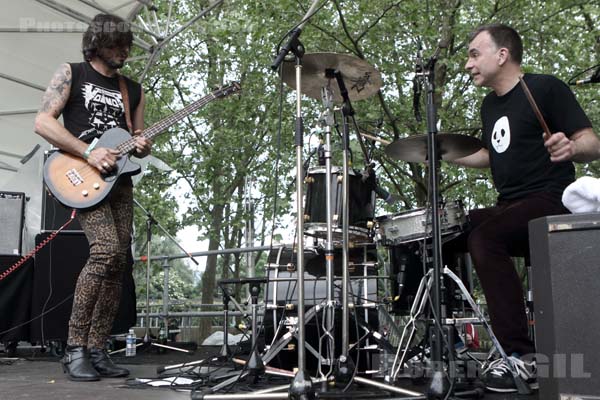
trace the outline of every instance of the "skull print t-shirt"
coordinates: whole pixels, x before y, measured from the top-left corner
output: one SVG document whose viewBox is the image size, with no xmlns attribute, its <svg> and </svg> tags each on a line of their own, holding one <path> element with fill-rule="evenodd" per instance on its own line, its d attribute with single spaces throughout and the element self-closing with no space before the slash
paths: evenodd
<svg viewBox="0 0 600 400">
<path fill-rule="evenodd" d="M 550 161 L 550 157 L 543 140 L 543 130 L 519 83 L 512 90 L 502 96 L 498 96 L 493 92 L 489 93 L 482 102 L 481 112 L 484 146 L 489 150 L 491 170 L 495 186 L 499 194 L 499 199 L 517 199 L 534 192 L 550 192 L 560 196 L 565 188 L 574 180 L 574 165 L 571 161 L 555 163 Z M 532 74 L 525 74 L 524 79 L 532 94 L 551 132 L 563 132 L 568 136 L 581 129 L 591 127 L 591 123 L 570 89 L 564 82 L 550 75 Z"/>
<path fill-rule="evenodd" d="M 104 132 L 112 128 L 119 127 L 127 130 L 124 107 L 117 77 L 107 77 L 99 73 L 87 62 L 70 64 L 72 73 L 72 80 L 70 96 L 63 111 L 63 116 L 65 128 L 74 135 L 84 141 L 89 142 L 95 137 L 99 137 Z M 125 78 L 127 86 L 130 105 L 130 114 L 132 118 L 135 110 L 139 104 L 141 96 L 141 85 L 126 77 Z"/>
</svg>

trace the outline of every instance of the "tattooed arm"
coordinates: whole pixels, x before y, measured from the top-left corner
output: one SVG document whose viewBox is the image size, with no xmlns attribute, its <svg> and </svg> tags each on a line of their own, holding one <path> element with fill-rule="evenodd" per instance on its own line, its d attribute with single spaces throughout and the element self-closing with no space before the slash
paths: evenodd
<svg viewBox="0 0 600 400">
<path fill-rule="evenodd" d="M 58 69 L 53 76 L 49 85 L 46 90 L 42 100 L 42 105 L 35 119 L 35 132 L 52 144 L 62 150 L 83 158 L 84 153 L 88 147 L 88 144 L 80 140 L 73 135 L 57 120 L 64 108 L 69 98 L 71 89 L 72 75 L 71 69 L 69 64 L 63 64 Z M 88 155 L 87 162 L 102 172 L 106 172 L 113 168 L 119 155 L 119 151 L 101 147 L 97 147 Z"/>
<path fill-rule="evenodd" d="M 81 157 L 86 149 L 88 145 L 74 136 L 57 120 L 64 108 L 70 95 L 72 76 L 71 69 L 69 64 L 61 64 L 53 76 L 42 98 L 42 104 L 35 120 L 35 132 L 41 136 L 53 145 L 65 151 Z"/>
</svg>

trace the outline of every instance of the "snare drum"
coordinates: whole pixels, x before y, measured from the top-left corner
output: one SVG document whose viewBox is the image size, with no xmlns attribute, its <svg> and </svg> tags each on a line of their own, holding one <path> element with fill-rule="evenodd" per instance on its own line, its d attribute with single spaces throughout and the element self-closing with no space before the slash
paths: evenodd
<svg viewBox="0 0 600 400">
<path fill-rule="evenodd" d="M 431 219 L 431 209 L 421 208 L 414 210 L 408 211 L 377 218 L 378 228 L 378 240 L 386 245 L 395 245 L 423 239 L 427 237 L 431 237 L 432 224 Z M 448 202 L 440 211 L 440 229 L 443 236 L 460 233 L 463 229 L 466 223 L 466 217 L 461 201 Z"/>
<path fill-rule="evenodd" d="M 309 168 L 306 179 L 307 189 L 305 208 L 305 234 L 322 238 L 327 237 L 326 194 L 326 172 L 324 166 Z M 369 237 L 368 223 L 374 220 L 374 193 L 362 179 L 360 175 L 350 169 L 349 174 L 349 234 L 350 240 L 357 240 Z M 332 166 L 331 183 L 332 192 L 331 197 L 333 217 L 332 223 L 334 240 L 342 240 L 342 205 L 343 173 L 341 168 Z"/>
</svg>

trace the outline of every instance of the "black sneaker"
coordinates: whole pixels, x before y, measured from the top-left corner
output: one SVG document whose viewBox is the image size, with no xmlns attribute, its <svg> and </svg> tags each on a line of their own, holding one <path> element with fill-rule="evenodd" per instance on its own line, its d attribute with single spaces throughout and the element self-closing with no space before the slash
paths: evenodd
<svg viewBox="0 0 600 400">
<path fill-rule="evenodd" d="M 486 388 L 491 391 L 507 393 L 510 392 L 516 392 L 517 390 L 509 365 L 505 362 L 503 358 L 492 361 L 482 373 L 482 380 Z M 508 359 L 517 369 L 521 377 L 531 389 L 538 389 L 538 387 L 535 361 L 527 362 L 517 357 L 509 356 Z"/>
</svg>

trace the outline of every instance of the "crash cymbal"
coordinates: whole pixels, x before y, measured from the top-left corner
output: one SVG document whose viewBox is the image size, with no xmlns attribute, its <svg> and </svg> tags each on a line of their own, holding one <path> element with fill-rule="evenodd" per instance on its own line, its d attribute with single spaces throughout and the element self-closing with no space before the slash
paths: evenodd
<svg viewBox="0 0 600 400">
<path fill-rule="evenodd" d="M 332 53 L 308 53 L 303 56 L 302 63 L 302 92 L 313 99 L 321 100 L 321 88 L 329 86 L 333 93 L 333 101 L 338 104 L 343 102 L 336 79 L 326 77 L 326 70 L 337 70 L 341 72 L 347 90 L 351 101 L 360 100 L 375 94 L 382 85 L 382 80 L 379 72 L 365 61 L 352 55 Z M 283 63 L 282 70 L 283 81 L 292 88 L 296 89 L 296 74 L 294 62 L 287 61 Z"/>
<path fill-rule="evenodd" d="M 476 152 L 483 147 L 483 143 L 478 139 L 474 137 L 460 134 L 446 133 L 438 133 L 436 136 L 438 145 L 437 150 L 440 155 L 442 160 L 450 161 L 470 155 Z M 393 142 L 386 147 L 385 152 L 389 157 L 400 160 L 411 162 L 423 162 L 427 160 L 427 135 L 417 135 L 399 139 Z"/>
</svg>

